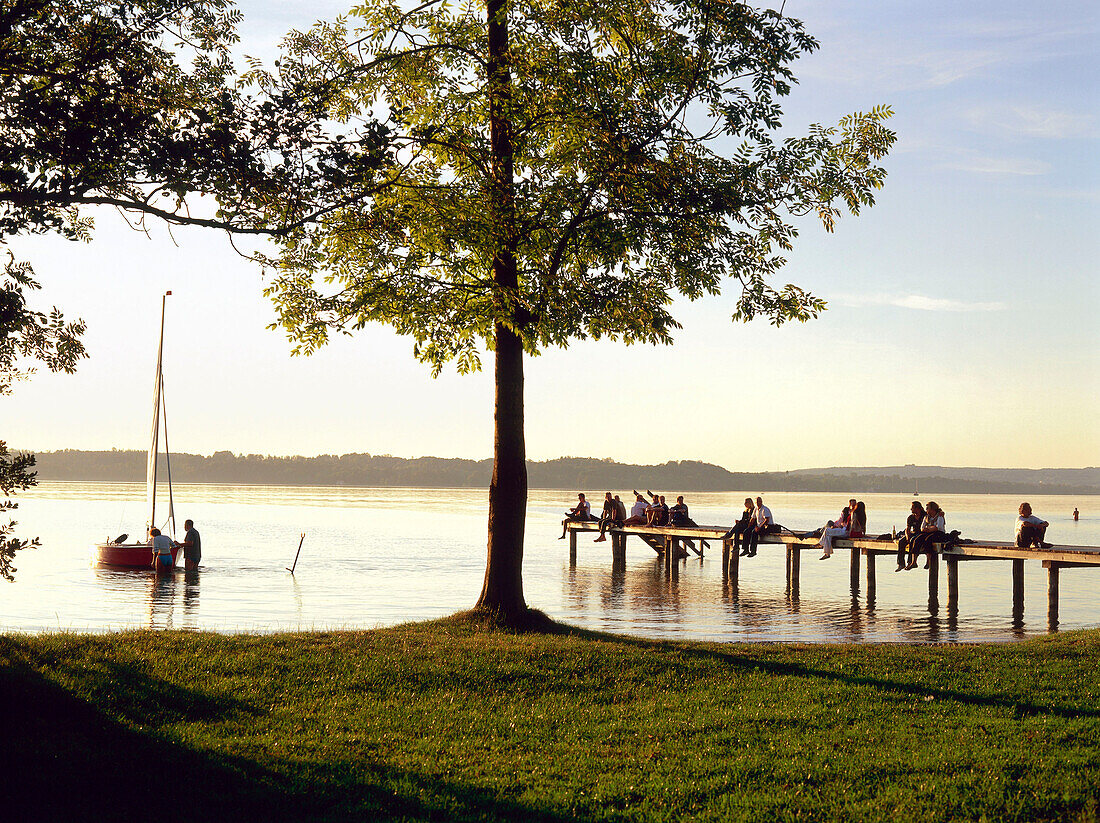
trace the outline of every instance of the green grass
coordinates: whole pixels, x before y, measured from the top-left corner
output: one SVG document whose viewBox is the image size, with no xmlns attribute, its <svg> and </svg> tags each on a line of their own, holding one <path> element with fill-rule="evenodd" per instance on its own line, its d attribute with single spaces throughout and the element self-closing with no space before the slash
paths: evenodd
<svg viewBox="0 0 1100 823">
<path fill-rule="evenodd" d="M 103 635 L 0 636 L 1 810 L 27 813 L 6 819 L 295 820 L 391 819 L 606 820 L 1097 820 L 1100 792 L 1100 631 L 1076 632 L 1024 643 L 965 647 L 742 645 L 650 642 L 584 632 L 512 635 L 453 620 L 373 631 L 252 636 L 137 632 Z"/>
</svg>

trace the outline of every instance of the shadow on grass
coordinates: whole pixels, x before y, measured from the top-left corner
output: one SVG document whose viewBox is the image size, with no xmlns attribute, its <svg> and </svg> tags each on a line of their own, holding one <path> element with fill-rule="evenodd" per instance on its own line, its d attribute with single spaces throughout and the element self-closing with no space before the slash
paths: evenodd
<svg viewBox="0 0 1100 823">
<path fill-rule="evenodd" d="M 747 654 L 744 646 L 733 646 L 729 651 L 700 644 L 692 644 L 663 640 L 655 640 L 603 633 L 556 622 L 541 612 L 530 610 L 533 615 L 516 633 L 536 633 L 615 643 L 643 649 L 673 651 L 680 656 L 744 671 L 761 671 L 772 675 L 824 680 L 855 686 L 864 686 L 914 699 L 929 698 L 952 701 L 969 705 L 995 707 L 1010 710 L 1017 716 L 1042 715 L 1055 716 L 1069 719 L 1100 718 L 1100 708 L 1073 708 L 1061 705 L 1045 704 L 1004 694 L 985 694 L 952 688 L 927 686 L 913 682 L 841 673 L 788 661 L 766 659 L 756 654 Z M 482 625 L 476 613 L 464 612 L 437 622 L 441 625 L 460 628 L 493 629 L 492 625 Z M 1002 647 L 1006 654 L 1020 653 L 1024 647 L 1021 643 Z M 767 646 L 768 650 L 788 651 L 785 646 Z M 889 653 L 899 653 L 898 647 L 890 647 Z M 1043 642 L 1032 640 L 1032 647 Z M 930 647 L 920 646 L 921 653 Z M 945 648 L 947 654 L 953 653 Z"/>
<path fill-rule="evenodd" d="M 168 720 L 246 720 L 257 712 L 239 700 L 215 698 L 168 684 L 133 667 L 90 667 L 85 681 L 76 665 L 68 673 L 83 687 L 99 688 L 101 679 L 112 674 L 126 678 L 117 684 L 115 697 L 106 711 L 78 698 L 29 665 L 18 642 L 0 638 L 0 731 L 0 772 L 4 781 L 0 809 L 7 820 L 155 820 L 162 821 L 231 820 L 528 820 L 547 823 L 576 819 L 511 801 L 494 793 L 452 781 L 382 765 L 365 758 L 359 762 L 296 762 L 265 755 L 263 762 L 238 755 L 194 749 L 159 735 L 156 723 Z"/>
</svg>

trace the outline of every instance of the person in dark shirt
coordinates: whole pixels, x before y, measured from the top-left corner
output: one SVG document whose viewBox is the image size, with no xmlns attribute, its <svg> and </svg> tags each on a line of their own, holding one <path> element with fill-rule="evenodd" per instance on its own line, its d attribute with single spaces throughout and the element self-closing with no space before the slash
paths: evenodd
<svg viewBox="0 0 1100 823">
<path fill-rule="evenodd" d="M 185 568 L 188 571 L 196 569 L 201 559 L 201 538 L 199 532 L 195 529 L 193 520 L 189 519 L 184 523 L 186 531 L 183 542 L 181 544 L 184 550 Z"/>
<path fill-rule="evenodd" d="M 723 536 L 723 540 L 733 539 L 732 549 L 741 556 L 748 555 L 748 545 L 746 537 L 747 531 L 754 526 L 753 519 L 754 507 L 752 498 L 746 498 L 744 511 L 736 524 Z"/>
<path fill-rule="evenodd" d="M 677 502 L 669 510 L 669 523 L 673 526 L 696 526 L 697 524 L 690 518 L 688 508 L 684 501 L 683 495 L 677 497 Z"/>
<path fill-rule="evenodd" d="M 907 519 L 904 533 L 898 537 L 897 543 L 898 547 L 896 572 L 905 569 L 907 550 L 915 537 L 920 531 L 922 522 L 925 517 L 925 510 L 919 501 L 914 500 L 911 505 L 911 513 Z"/>
<path fill-rule="evenodd" d="M 613 498 L 611 492 L 606 492 L 602 515 L 600 519 L 600 530 L 599 535 L 594 542 L 606 542 L 606 529 L 622 526 L 626 518 L 625 506 L 616 494 Z"/>
</svg>

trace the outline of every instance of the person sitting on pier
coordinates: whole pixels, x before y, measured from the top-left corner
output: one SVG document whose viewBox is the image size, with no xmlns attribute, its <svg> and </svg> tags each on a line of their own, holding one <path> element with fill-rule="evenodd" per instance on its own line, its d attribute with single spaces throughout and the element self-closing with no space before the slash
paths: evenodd
<svg viewBox="0 0 1100 823">
<path fill-rule="evenodd" d="M 816 547 L 823 549 L 823 554 L 820 560 L 827 560 L 833 554 L 832 541 L 838 537 L 848 537 L 852 516 L 853 506 L 845 506 L 839 519 L 835 521 L 829 521 L 822 530 L 822 534 Z"/>
<path fill-rule="evenodd" d="M 648 505 L 643 495 L 635 492 L 636 500 L 630 511 L 630 516 L 624 521 L 623 526 L 643 525 L 647 524 L 647 518 L 646 513 L 648 509 Z"/>
<path fill-rule="evenodd" d="M 612 499 L 611 492 L 606 492 L 603 513 L 600 519 L 600 530 L 599 535 L 593 542 L 606 542 L 606 529 L 621 526 L 626 519 L 625 506 L 616 494 Z"/>
<path fill-rule="evenodd" d="M 647 519 L 646 524 L 650 526 L 663 526 L 667 524 L 668 508 L 661 496 L 652 494 L 653 502 L 647 509 Z"/>
<path fill-rule="evenodd" d="M 670 510 L 666 502 L 664 495 L 659 495 L 659 505 L 660 509 L 655 520 L 655 525 L 661 526 L 665 526 L 669 525 L 669 512 Z"/>
<path fill-rule="evenodd" d="M 566 514 L 566 518 L 562 521 L 563 529 L 563 535 L 558 539 L 564 539 L 566 535 L 567 524 L 570 522 L 588 522 L 598 519 L 591 515 L 591 509 L 590 504 L 585 498 L 584 493 L 578 493 L 578 504 Z"/>
<path fill-rule="evenodd" d="M 748 551 L 742 556 L 751 557 L 756 556 L 760 535 L 775 533 L 779 531 L 779 527 L 775 522 L 770 509 L 764 505 L 762 498 L 758 496 L 755 501 L 755 506 L 753 514 L 753 524 L 746 534 L 745 541 Z"/>
<path fill-rule="evenodd" d="M 753 514 L 754 508 L 752 498 L 746 498 L 744 510 L 739 520 L 723 536 L 723 540 L 733 539 L 732 549 L 740 556 L 747 555 L 747 531 L 753 527 Z"/>
<path fill-rule="evenodd" d="M 852 515 L 849 527 L 849 538 L 854 539 L 863 538 L 866 534 L 866 525 L 867 519 L 865 502 L 860 501 L 855 504 L 855 508 L 852 511 Z"/>
<path fill-rule="evenodd" d="M 898 551 L 897 556 L 897 567 L 894 572 L 904 570 L 906 563 L 906 551 L 915 537 L 920 532 L 921 524 L 925 516 L 925 511 L 920 502 L 915 500 L 911 505 L 911 513 L 907 519 L 904 533 L 897 540 Z"/>
<path fill-rule="evenodd" d="M 1041 548 L 1051 548 L 1053 544 L 1045 543 L 1045 533 L 1049 523 L 1040 519 L 1032 513 L 1032 508 L 1028 502 L 1022 502 L 1019 508 L 1019 516 L 1016 522 L 1015 542 L 1017 547 L 1028 548 L 1033 546 Z"/>
<path fill-rule="evenodd" d="M 918 556 L 922 553 L 926 553 L 930 556 L 926 561 L 925 569 L 930 569 L 930 558 L 935 543 L 942 543 L 947 537 L 945 530 L 945 514 L 934 501 L 930 501 L 925 507 L 925 517 L 921 525 L 921 530 L 910 543 L 910 552 L 909 561 L 906 566 L 906 571 L 916 568 Z"/>
<path fill-rule="evenodd" d="M 669 510 L 669 524 L 673 526 L 697 526 L 698 524 L 690 518 L 688 508 L 684 501 L 683 495 L 677 497 L 677 502 Z"/>
</svg>

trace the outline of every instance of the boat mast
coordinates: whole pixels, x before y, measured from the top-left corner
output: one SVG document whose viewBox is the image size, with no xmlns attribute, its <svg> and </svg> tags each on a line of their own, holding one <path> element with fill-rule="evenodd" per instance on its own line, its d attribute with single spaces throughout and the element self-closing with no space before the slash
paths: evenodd
<svg viewBox="0 0 1100 823">
<path fill-rule="evenodd" d="M 168 435 L 168 429 L 166 403 L 166 395 L 163 384 L 163 375 L 161 372 L 161 410 L 163 421 L 163 429 L 165 448 L 167 481 L 168 487 L 169 500 L 168 517 L 171 524 L 170 530 L 173 541 L 175 538 L 176 524 L 174 512 L 174 505 L 170 458 L 170 449 Z"/>
<path fill-rule="evenodd" d="M 171 291 L 167 291 L 162 298 L 162 311 L 153 397 L 153 415 L 151 437 L 147 466 L 147 502 L 150 508 L 149 529 L 153 528 L 156 523 L 155 511 L 156 507 L 157 462 L 161 407 L 162 403 L 162 358 L 166 297 L 171 295 Z"/>
</svg>

